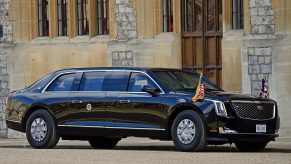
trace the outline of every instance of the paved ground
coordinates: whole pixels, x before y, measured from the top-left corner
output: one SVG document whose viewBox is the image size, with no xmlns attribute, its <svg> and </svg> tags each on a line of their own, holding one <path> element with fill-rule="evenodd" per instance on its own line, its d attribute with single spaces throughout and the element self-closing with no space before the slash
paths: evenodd
<svg viewBox="0 0 291 164">
<path fill-rule="evenodd" d="M 209 147 L 205 152 L 195 153 L 176 152 L 171 142 L 162 142 L 153 140 L 134 138 L 129 138 L 121 141 L 115 149 L 111 150 L 97 150 L 91 149 L 87 142 L 73 141 L 61 141 L 56 149 L 46 150 L 36 150 L 29 147 L 26 141 L 22 139 L 0 139 L 0 164 L 58 164 L 77 164 L 81 163 L 98 164 L 165 164 L 231 164 L 247 164 L 251 163 L 262 164 L 291 164 L 291 140 L 284 140 L 272 143 L 268 146 L 265 152 L 257 153 L 242 153 L 236 152 L 235 148 L 227 146 Z"/>
</svg>

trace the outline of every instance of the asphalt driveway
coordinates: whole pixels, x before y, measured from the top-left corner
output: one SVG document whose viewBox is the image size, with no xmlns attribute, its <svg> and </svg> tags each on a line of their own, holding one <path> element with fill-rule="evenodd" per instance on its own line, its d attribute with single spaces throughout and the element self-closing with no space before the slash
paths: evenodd
<svg viewBox="0 0 291 164">
<path fill-rule="evenodd" d="M 205 152 L 194 153 L 176 152 L 172 143 L 173 142 L 162 142 L 154 140 L 135 138 L 129 138 L 121 141 L 115 149 L 111 150 L 95 150 L 91 148 L 87 142 L 75 141 L 61 141 L 55 149 L 43 150 L 32 149 L 28 144 L 25 139 L 0 139 L 0 164 L 7 164 L 76 164 L 82 163 L 97 164 L 165 164 L 223 164 L 247 164 L 251 163 L 264 164 L 291 164 L 291 142 L 287 141 L 280 141 L 271 143 L 267 148 L 265 152 L 255 153 L 243 153 L 237 152 L 233 145 L 231 148 L 230 145 L 208 147 Z"/>
</svg>

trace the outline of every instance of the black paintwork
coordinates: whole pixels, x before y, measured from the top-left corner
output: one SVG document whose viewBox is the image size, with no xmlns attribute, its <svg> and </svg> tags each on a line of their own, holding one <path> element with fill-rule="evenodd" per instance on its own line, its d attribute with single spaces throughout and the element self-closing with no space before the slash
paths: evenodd
<svg viewBox="0 0 291 164">
<path fill-rule="evenodd" d="M 130 136 L 147 137 L 161 139 L 171 139 L 170 132 L 171 123 L 177 114 L 183 110 L 194 110 L 200 113 L 204 120 L 207 128 L 208 140 L 210 144 L 212 143 L 216 144 L 230 142 L 237 140 L 264 141 L 274 140 L 278 136 L 279 122 L 278 110 L 276 104 L 276 118 L 268 120 L 251 120 L 239 118 L 229 104 L 234 100 L 263 101 L 267 101 L 277 103 L 273 100 L 238 94 L 228 93 L 221 90 L 217 91 L 207 91 L 206 94 L 206 100 L 193 103 L 191 99 L 195 93 L 189 92 L 172 92 L 161 84 L 159 84 L 165 93 L 157 95 L 152 95 L 148 93 L 112 92 L 83 92 L 79 91 L 65 92 L 42 92 L 46 85 L 59 75 L 69 72 L 80 72 L 80 79 L 82 76 L 82 72 L 101 70 L 137 71 L 146 73 L 156 81 L 158 81 L 152 71 L 179 71 L 181 70 L 167 69 L 131 68 L 78 68 L 74 69 L 66 69 L 51 73 L 40 81 L 24 89 L 10 93 L 7 106 L 7 121 L 8 127 L 20 131 L 25 132 L 25 128 L 26 120 L 33 111 L 40 109 L 47 109 L 55 119 L 58 126 L 58 133 L 65 139 L 85 139 L 95 136 L 114 136 L 125 137 Z M 225 103 L 228 111 L 228 117 L 220 117 L 216 114 L 213 103 L 207 99 L 221 101 Z M 259 134 L 255 132 L 255 128 L 256 124 L 266 124 L 268 129 L 266 134 Z M 223 134 L 219 132 L 220 127 L 237 131 L 237 134 Z M 91 104 L 92 109 L 88 112 L 87 108 L 87 104 Z"/>
</svg>

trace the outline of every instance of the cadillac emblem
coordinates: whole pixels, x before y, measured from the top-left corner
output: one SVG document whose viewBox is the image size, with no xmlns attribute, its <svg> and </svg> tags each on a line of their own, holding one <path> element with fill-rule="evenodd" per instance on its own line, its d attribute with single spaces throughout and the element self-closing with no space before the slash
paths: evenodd
<svg viewBox="0 0 291 164">
<path fill-rule="evenodd" d="M 264 110 L 264 107 L 260 105 L 258 105 L 257 108 L 257 110 L 262 111 Z"/>
<path fill-rule="evenodd" d="M 86 111 L 91 111 L 92 109 L 92 105 L 91 104 L 87 104 L 86 109 L 88 110 Z"/>
</svg>

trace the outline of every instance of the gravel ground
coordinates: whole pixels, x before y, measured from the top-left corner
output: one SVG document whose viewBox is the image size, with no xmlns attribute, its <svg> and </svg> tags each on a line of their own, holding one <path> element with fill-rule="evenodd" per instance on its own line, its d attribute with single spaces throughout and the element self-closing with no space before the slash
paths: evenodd
<svg viewBox="0 0 291 164">
<path fill-rule="evenodd" d="M 266 151 L 258 153 L 243 153 L 237 152 L 233 145 L 231 148 L 230 145 L 208 147 L 205 152 L 193 153 L 177 152 L 174 148 L 172 142 L 164 142 L 153 140 L 137 138 L 129 138 L 121 141 L 115 149 L 111 150 L 96 150 L 92 149 L 87 142 L 79 141 L 60 141 L 58 145 L 55 149 L 43 150 L 32 149 L 28 144 L 25 139 L 0 139 L 0 164 L 71 164 L 87 163 L 92 164 L 165 164 L 194 164 L 192 163 L 201 164 L 247 164 L 251 163 L 262 164 L 291 164 L 291 140 L 286 140 L 274 142 L 268 145 Z"/>
</svg>

